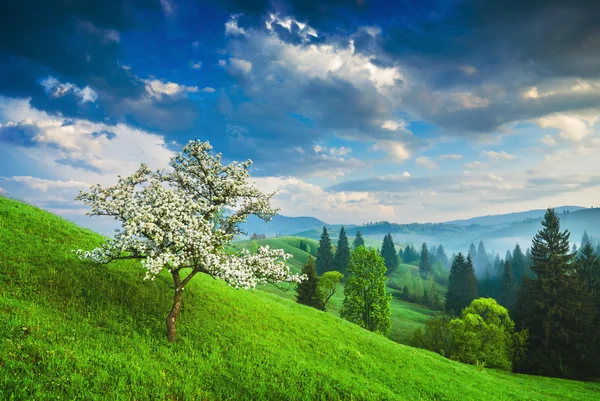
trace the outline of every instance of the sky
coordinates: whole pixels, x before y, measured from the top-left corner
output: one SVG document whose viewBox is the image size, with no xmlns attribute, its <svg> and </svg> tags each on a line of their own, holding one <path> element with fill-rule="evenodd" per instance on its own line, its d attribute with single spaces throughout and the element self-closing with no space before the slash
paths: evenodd
<svg viewBox="0 0 600 401">
<path fill-rule="evenodd" d="M 433 222 L 565 205 L 597 206 L 600 198 L 600 22 L 600 1 L 512 0 L 497 2 L 478 0 L 327 0 L 225 0 L 217 1 L 195 0 L 26 0 L 8 3 L 0 14 L 0 192 L 19 198 L 101 232 L 108 222 L 83 216 L 88 209 L 73 198 L 92 184 L 111 185 L 143 163 L 161 169 L 190 139 L 208 140 L 226 161 L 252 159 L 251 177 L 263 191 L 279 191 L 272 202 L 286 216 L 314 216 L 326 222 L 356 224 L 385 220 L 402 223 Z"/>
</svg>

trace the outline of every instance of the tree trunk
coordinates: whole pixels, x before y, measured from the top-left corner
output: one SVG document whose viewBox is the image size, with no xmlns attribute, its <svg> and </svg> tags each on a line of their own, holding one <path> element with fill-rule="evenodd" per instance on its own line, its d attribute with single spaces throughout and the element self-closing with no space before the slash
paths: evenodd
<svg viewBox="0 0 600 401">
<path fill-rule="evenodd" d="M 167 317 L 166 322 L 167 330 L 167 334 L 169 342 L 174 342 L 176 337 L 176 321 L 181 309 L 182 302 L 182 298 L 183 286 L 178 271 L 173 271 L 172 273 L 174 281 L 175 291 L 174 297 L 173 306 L 170 312 Z"/>
</svg>

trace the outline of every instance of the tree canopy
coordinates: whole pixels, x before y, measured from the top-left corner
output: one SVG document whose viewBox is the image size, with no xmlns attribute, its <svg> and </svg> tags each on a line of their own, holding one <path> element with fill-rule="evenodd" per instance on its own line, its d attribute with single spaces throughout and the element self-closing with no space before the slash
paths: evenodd
<svg viewBox="0 0 600 401">
<path fill-rule="evenodd" d="M 91 208 L 87 215 L 111 216 L 123 224 L 113 237 L 92 251 L 77 250 L 78 257 L 104 263 L 120 259 L 139 259 L 146 272 L 146 279 L 153 279 L 165 268 L 173 279 L 175 295 L 173 305 L 166 321 L 168 339 L 175 342 L 176 332 L 176 321 L 182 306 L 182 294 L 187 283 L 199 273 L 207 274 L 237 288 L 251 288 L 266 282 L 299 282 L 302 277 L 291 274 L 283 260 L 292 256 L 280 250 L 271 250 L 268 246 L 258 248 L 257 253 L 251 255 L 247 250 L 236 253 L 225 252 L 226 247 L 236 234 L 243 233 L 239 226 L 251 214 L 268 221 L 278 212 L 270 206 L 271 195 L 262 194 L 250 180 L 249 171 L 251 161 L 221 165 L 221 154 L 212 155 L 209 142 L 190 141 L 170 162 L 171 169 L 152 171 L 143 163 L 133 175 L 118 178 L 118 184 L 102 188 L 99 184 L 91 187 L 89 192 L 81 192 L 76 198 Z"/>
</svg>

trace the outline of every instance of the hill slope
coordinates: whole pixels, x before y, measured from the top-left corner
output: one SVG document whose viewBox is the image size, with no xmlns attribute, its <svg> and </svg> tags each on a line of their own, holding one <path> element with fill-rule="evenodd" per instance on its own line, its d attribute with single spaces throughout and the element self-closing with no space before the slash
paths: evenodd
<svg viewBox="0 0 600 401">
<path fill-rule="evenodd" d="M 164 320 L 173 294 L 168 278 L 160 275 L 154 282 L 142 281 L 143 272 L 139 264 L 121 262 L 102 267 L 79 261 L 69 251 L 74 248 L 95 246 L 101 237 L 38 209 L 0 197 L 0 399 L 47 400 L 63 399 L 210 400 L 316 400 L 354 399 L 359 400 L 591 400 L 600 398 L 600 385 L 504 373 L 456 363 L 429 352 L 400 345 L 333 316 L 294 303 L 264 292 L 236 290 L 208 277 L 199 277 L 187 286 L 179 328 L 179 341 L 172 345 L 165 339 Z"/>
</svg>

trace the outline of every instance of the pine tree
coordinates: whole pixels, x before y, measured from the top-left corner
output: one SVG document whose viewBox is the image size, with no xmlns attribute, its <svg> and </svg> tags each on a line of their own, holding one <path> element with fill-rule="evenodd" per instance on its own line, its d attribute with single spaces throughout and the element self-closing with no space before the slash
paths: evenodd
<svg viewBox="0 0 600 401">
<path fill-rule="evenodd" d="M 589 243 L 591 246 L 591 240 L 588 233 L 584 229 L 584 232 L 582 236 L 580 247 L 582 248 L 587 244 Z"/>
<path fill-rule="evenodd" d="M 313 258 L 310 255 L 307 262 L 302 269 L 302 274 L 306 275 L 308 278 L 296 285 L 297 299 L 296 297 L 298 303 L 313 307 L 321 310 L 321 303 L 317 293 L 318 279 Z"/>
<path fill-rule="evenodd" d="M 477 260 L 477 250 L 474 244 L 472 242 L 469 248 L 468 255 L 469 256 L 470 256 L 472 260 Z"/>
<path fill-rule="evenodd" d="M 535 235 L 531 246 L 532 266 L 536 279 L 524 278 L 518 301 L 517 321 L 520 327 L 528 329 L 530 337 L 527 358 L 521 366 L 522 371 L 530 373 L 571 378 L 581 378 L 596 363 L 590 360 L 591 352 L 597 340 L 593 338 L 593 322 L 596 312 L 586 286 L 577 274 L 573 256 L 569 251 L 569 230 L 561 231 L 559 219 L 553 209 L 548 209 L 542 221 L 543 228 Z"/>
<path fill-rule="evenodd" d="M 502 277 L 500 292 L 498 302 L 503 306 L 508 309 L 510 316 L 514 315 L 514 310 L 516 302 L 517 296 L 517 292 L 518 286 L 512 270 L 512 265 L 510 261 L 506 261 L 504 264 L 504 269 Z"/>
<path fill-rule="evenodd" d="M 334 259 L 334 263 L 335 269 L 341 273 L 345 276 L 347 275 L 347 270 L 350 260 L 350 253 L 349 244 L 344 227 L 342 225 L 340 232 L 336 252 Z"/>
<path fill-rule="evenodd" d="M 386 279 L 385 275 L 386 269 L 383 258 L 378 254 L 377 250 L 361 247 L 351 252 L 351 261 L 348 270 L 349 275 L 344 288 L 345 296 L 340 314 L 343 318 L 359 325 L 371 331 L 375 331 L 387 335 L 390 330 L 390 307 L 391 295 L 386 295 Z"/>
<path fill-rule="evenodd" d="M 520 285 L 523 279 L 525 273 L 526 261 L 525 255 L 523 253 L 519 244 L 516 244 L 514 249 L 512 255 L 511 263 L 513 272 L 517 285 Z"/>
<path fill-rule="evenodd" d="M 499 275 L 501 278 L 504 267 L 504 264 L 502 260 L 500 258 L 498 254 L 497 253 L 494 262 L 493 273 L 494 271 L 494 276 L 498 277 Z"/>
<path fill-rule="evenodd" d="M 382 244 L 381 251 L 381 255 L 385 262 L 385 265 L 387 269 L 386 274 L 388 275 L 394 272 L 397 268 L 399 264 L 399 259 L 392 236 L 389 232 L 384 238 Z"/>
<path fill-rule="evenodd" d="M 447 256 L 442 245 L 440 244 L 437 249 L 436 255 L 436 259 L 440 262 L 441 262 L 443 266 L 447 269 L 448 269 L 449 265 L 448 257 Z"/>
<path fill-rule="evenodd" d="M 353 248 L 356 249 L 361 246 L 365 246 L 365 243 L 361 233 L 358 229 L 354 240 L 353 241 Z"/>
<path fill-rule="evenodd" d="M 484 274 L 484 273 L 488 267 L 489 263 L 489 259 L 484 245 L 482 241 L 479 242 L 477 253 L 477 258 L 473 259 L 475 264 L 476 271 L 477 271 Z"/>
<path fill-rule="evenodd" d="M 307 251 L 307 247 L 305 242 L 303 241 L 305 240 L 300 240 L 299 247 L 299 249 L 305 251 L 305 252 Z"/>
<path fill-rule="evenodd" d="M 398 255 L 399 257 L 400 263 L 406 263 L 404 259 L 404 253 L 403 249 L 399 249 L 398 251 Z"/>
<path fill-rule="evenodd" d="M 422 246 L 420 259 L 419 270 L 420 274 L 422 278 L 427 279 L 430 274 L 433 274 L 433 271 L 429 256 L 429 252 L 426 243 L 423 243 Z"/>
<path fill-rule="evenodd" d="M 470 256 L 465 260 L 464 256 L 459 252 L 454 261 L 451 267 L 447 292 L 446 297 L 446 311 L 451 314 L 460 315 L 461 311 L 475 299 L 477 298 L 477 281 L 473 264 Z"/>
<path fill-rule="evenodd" d="M 321 236 L 317 253 L 316 266 L 317 274 L 322 275 L 328 271 L 334 270 L 334 261 L 332 252 L 331 247 L 331 242 L 329 234 L 327 228 L 323 227 L 322 235 Z"/>
<path fill-rule="evenodd" d="M 505 257 L 505 261 L 510 261 L 512 264 L 512 254 L 510 250 L 507 250 Z"/>
<path fill-rule="evenodd" d="M 431 304 L 434 308 L 440 305 L 440 297 L 439 292 L 437 288 L 437 285 L 433 276 L 429 276 L 429 286 L 430 290 L 429 291 Z"/>
</svg>

